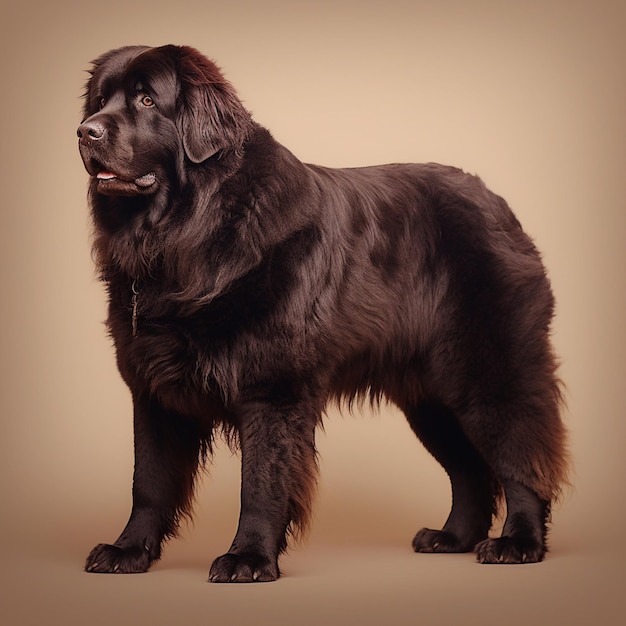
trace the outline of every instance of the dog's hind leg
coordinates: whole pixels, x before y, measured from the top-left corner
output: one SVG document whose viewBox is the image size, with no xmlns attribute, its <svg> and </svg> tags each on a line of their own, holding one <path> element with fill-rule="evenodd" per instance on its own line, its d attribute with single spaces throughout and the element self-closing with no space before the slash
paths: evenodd
<svg viewBox="0 0 626 626">
<path fill-rule="evenodd" d="M 523 402 L 517 402 L 508 408 L 476 407 L 476 415 L 482 415 L 481 428 L 490 431 L 490 441 L 477 437 L 476 429 L 477 419 L 468 419 L 468 423 L 473 425 L 470 435 L 493 470 L 504 490 L 507 508 L 506 519 L 501 537 L 486 539 L 477 545 L 477 558 L 482 563 L 524 563 L 542 561 L 546 552 L 546 537 L 551 505 L 565 479 L 567 458 L 563 448 L 564 431 L 555 409 L 539 395 L 531 402 L 531 394 L 527 394 Z"/>
<path fill-rule="evenodd" d="M 478 560 L 482 563 L 517 563 L 538 562 L 543 560 L 545 554 L 546 522 L 550 512 L 550 506 L 548 502 L 541 500 L 535 492 L 519 483 L 514 481 L 505 481 L 504 488 L 507 505 L 507 515 L 501 538 L 489 538 L 479 543 L 476 548 Z"/>
<path fill-rule="evenodd" d="M 465 435 L 456 418 L 448 409 L 438 404 L 422 403 L 416 407 L 405 410 L 410 426 L 427 449 L 444 468 L 450 478 L 452 490 L 452 509 L 441 531 L 424 528 L 418 532 L 413 540 L 413 547 L 416 552 L 471 552 L 477 543 L 485 539 L 490 528 L 500 488 L 488 467 Z"/>
</svg>

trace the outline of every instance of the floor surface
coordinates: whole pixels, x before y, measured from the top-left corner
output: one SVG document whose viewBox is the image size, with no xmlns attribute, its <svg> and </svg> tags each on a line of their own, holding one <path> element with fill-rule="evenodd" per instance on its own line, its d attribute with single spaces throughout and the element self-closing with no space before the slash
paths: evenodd
<svg viewBox="0 0 626 626">
<path fill-rule="evenodd" d="M 546 624 L 588 625 L 623 624 L 624 565 L 616 556 L 581 547 L 557 546 L 543 564 L 518 566 L 479 566 L 470 555 L 417 555 L 400 546 L 360 546 L 340 547 L 313 543 L 283 559 L 284 577 L 274 583 L 243 585 L 215 585 L 205 582 L 209 561 L 170 552 L 151 573 L 136 575 L 90 575 L 81 571 L 81 559 L 70 554 L 61 559 L 45 552 L 37 556 L 13 555 L 3 564 L 1 623 L 7 626 L 55 625 L 80 626 L 147 624 L 154 626 L 216 624 L 264 624 L 313 625 L 358 624 L 369 625 L 440 624 L 489 625 Z"/>
</svg>

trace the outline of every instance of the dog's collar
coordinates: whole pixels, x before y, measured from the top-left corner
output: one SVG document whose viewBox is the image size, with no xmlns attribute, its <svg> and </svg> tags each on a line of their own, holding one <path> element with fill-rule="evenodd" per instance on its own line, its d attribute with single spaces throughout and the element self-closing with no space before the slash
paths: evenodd
<svg viewBox="0 0 626 626">
<path fill-rule="evenodd" d="M 138 282 L 135 278 L 131 285 L 132 296 L 131 300 L 132 310 L 131 316 L 132 334 L 133 338 L 137 336 L 138 328 L 138 313 L 137 315 L 139 291 Z"/>
</svg>

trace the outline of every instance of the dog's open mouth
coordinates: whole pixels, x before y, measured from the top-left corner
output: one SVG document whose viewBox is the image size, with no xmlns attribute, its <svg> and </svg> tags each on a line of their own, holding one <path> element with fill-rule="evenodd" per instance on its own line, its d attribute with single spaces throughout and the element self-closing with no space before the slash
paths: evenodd
<svg viewBox="0 0 626 626">
<path fill-rule="evenodd" d="M 128 196 L 153 193 L 158 186 L 157 178 L 155 173 L 151 172 L 132 180 L 126 180 L 120 177 L 116 174 L 108 171 L 100 171 L 96 176 L 98 185 L 97 189 L 99 193 L 110 195 L 117 195 Z"/>
</svg>

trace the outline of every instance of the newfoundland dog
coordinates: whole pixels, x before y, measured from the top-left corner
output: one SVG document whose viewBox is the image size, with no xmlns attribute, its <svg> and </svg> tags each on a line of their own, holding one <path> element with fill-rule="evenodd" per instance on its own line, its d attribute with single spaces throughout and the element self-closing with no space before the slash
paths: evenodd
<svg viewBox="0 0 626 626">
<path fill-rule="evenodd" d="M 108 328 L 115 344 L 118 367 L 134 401 L 135 460 L 132 513 L 116 543 L 97 545 L 87 558 L 86 571 L 113 573 L 143 572 L 160 557 L 164 541 L 174 536 L 182 518 L 190 516 L 195 480 L 220 434 L 240 450 L 242 463 L 240 523 L 230 549 L 211 564 L 210 582 L 272 581 L 279 577 L 278 558 L 291 534 L 300 535 L 308 525 L 317 472 L 315 434 L 329 402 L 391 401 L 403 411 L 414 433 L 447 471 L 452 484 L 452 510 L 441 530 L 419 529 L 412 542 L 415 552 L 475 552 L 480 563 L 525 563 L 543 560 L 550 509 L 565 479 L 564 429 L 560 417 L 561 396 L 548 332 L 555 304 L 540 256 L 503 199 L 490 192 L 478 178 L 439 164 L 402 164 L 334 170 L 301 162 L 254 121 L 215 64 L 190 47 L 132 47 L 109 51 L 94 62 L 85 97 L 84 118 L 78 129 L 80 154 L 90 178 L 89 195 L 95 229 L 94 255 L 109 298 Z M 501 501 L 507 512 L 501 538 L 487 536 Z"/>
</svg>

